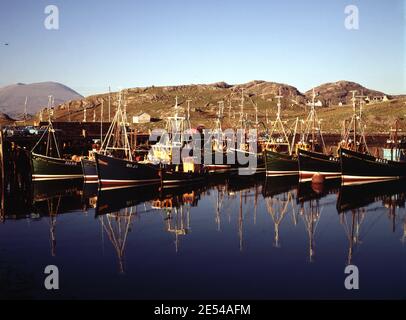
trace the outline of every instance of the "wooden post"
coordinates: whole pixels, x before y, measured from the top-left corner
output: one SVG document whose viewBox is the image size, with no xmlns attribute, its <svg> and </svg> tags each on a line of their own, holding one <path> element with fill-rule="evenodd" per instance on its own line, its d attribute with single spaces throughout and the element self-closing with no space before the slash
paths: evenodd
<svg viewBox="0 0 406 320">
<path fill-rule="evenodd" d="M 3 130 L 1 125 L 0 128 L 0 163 L 1 187 L 3 193 L 5 180 L 4 159 L 4 151 L 3 134 Z"/>
</svg>

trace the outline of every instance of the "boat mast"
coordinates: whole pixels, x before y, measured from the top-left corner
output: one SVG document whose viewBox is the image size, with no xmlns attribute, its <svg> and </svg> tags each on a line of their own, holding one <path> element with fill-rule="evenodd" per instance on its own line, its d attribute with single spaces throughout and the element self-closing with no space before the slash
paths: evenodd
<svg viewBox="0 0 406 320">
<path fill-rule="evenodd" d="M 189 123 L 190 119 L 190 104 L 192 101 L 193 100 L 189 99 L 185 102 L 187 102 L 187 120 Z"/>
<path fill-rule="evenodd" d="M 354 150 L 358 151 L 362 150 L 361 146 L 365 147 L 365 151 L 369 153 L 368 148 L 366 141 L 364 129 L 365 129 L 362 119 L 363 105 L 364 107 L 365 102 L 364 100 L 365 96 L 363 95 L 363 91 L 362 91 L 360 96 L 356 97 L 359 98 L 359 106 L 358 125 L 360 133 L 360 139 L 358 143 L 359 145 L 360 146 Z M 354 143 L 356 143 L 355 140 Z"/>
<path fill-rule="evenodd" d="M 312 102 L 311 110 L 312 116 L 312 151 L 316 150 L 315 149 L 315 115 L 315 97 L 316 97 L 314 88 L 313 87 Z"/>
<path fill-rule="evenodd" d="M 321 140 L 322 148 L 322 149 L 325 154 L 326 150 L 324 140 L 321 130 L 320 125 L 321 127 L 321 120 L 318 119 L 315 106 L 316 106 L 315 100 L 316 96 L 315 89 L 313 88 L 311 107 L 310 113 L 309 114 L 305 122 L 306 123 L 305 127 L 306 129 L 303 134 L 302 139 L 302 143 L 304 144 L 309 140 L 309 136 L 311 136 L 311 150 L 315 152 L 316 138 L 316 130 L 317 129 L 319 135 Z M 316 128 L 316 126 L 317 123 L 319 126 L 319 128 Z"/>
<path fill-rule="evenodd" d="M 102 100 L 101 104 L 101 108 L 100 125 L 100 142 L 104 141 L 103 140 L 103 114 L 104 104 L 104 100 Z"/>
<path fill-rule="evenodd" d="M 275 96 L 277 100 L 277 110 L 276 119 L 272 127 L 270 134 L 270 138 L 272 143 L 279 145 L 287 145 L 289 154 L 292 155 L 292 147 L 290 143 L 289 142 L 288 136 L 283 123 L 281 119 L 281 107 L 282 105 L 281 100 L 283 97 L 280 90 L 279 91 L 279 95 Z M 274 141 L 273 135 L 278 132 L 283 134 L 282 135 L 284 136 L 278 138 Z"/>
<path fill-rule="evenodd" d="M 242 88 L 241 91 L 241 98 L 240 109 L 241 107 L 240 112 L 240 124 L 241 128 L 243 127 L 244 119 L 244 88 Z"/>
<path fill-rule="evenodd" d="M 27 116 L 27 107 L 28 99 L 27 95 L 25 99 L 24 110 L 24 123 L 26 126 Z"/>
<path fill-rule="evenodd" d="M 357 136 L 356 132 L 357 128 L 357 121 L 356 104 L 356 98 L 355 96 L 357 92 L 358 91 L 354 90 L 350 92 L 352 93 L 352 94 L 353 112 L 353 137 L 354 147 L 354 151 L 357 151 Z"/>
<path fill-rule="evenodd" d="M 108 150 L 119 150 L 124 151 L 126 157 L 129 161 L 133 161 L 132 156 L 130 144 L 128 138 L 126 124 L 126 118 L 122 110 L 122 94 L 121 90 L 118 94 L 118 105 L 117 110 L 109 129 L 103 142 L 100 151 L 102 154 L 106 154 Z M 112 146 L 109 145 L 112 141 Z M 116 132 L 113 131 L 116 129 Z M 113 141 L 110 140 L 113 138 Z"/>
</svg>

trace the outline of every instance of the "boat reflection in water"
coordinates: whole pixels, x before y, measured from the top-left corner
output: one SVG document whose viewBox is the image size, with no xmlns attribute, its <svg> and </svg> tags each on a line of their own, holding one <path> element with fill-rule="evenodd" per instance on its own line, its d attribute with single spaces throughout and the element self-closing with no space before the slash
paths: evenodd
<svg viewBox="0 0 406 320">
<path fill-rule="evenodd" d="M 316 251 L 315 253 L 316 241 L 316 234 L 323 210 L 325 205 L 321 200 L 328 195 L 336 193 L 339 187 L 339 182 L 335 180 L 326 180 L 325 184 L 317 184 L 309 182 L 305 183 L 300 183 L 298 188 L 297 203 L 299 206 L 299 214 L 302 219 L 305 226 L 308 238 L 309 261 L 314 262 Z"/>
<path fill-rule="evenodd" d="M 383 208 L 388 209 L 386 213 L 391 222 L 392 228 L 391 232 L 395 233 L 397 225 L 400 225 L 403 230 L 401 241 L 404 241 L 406 234 L 406 215 L 402 218 L 397 214 L 397 210 L 401 208 L 405 209 L 406 195 L 406 186 L 404 180 L 381 182 L 359 185 L 343 185 L 340 190 L 337 203 L 337 209 L 340 215 L 340 222 L 343 226 L 348 240 L 349 246 L 347 260 L 348 265 L 352 264 L 352 260 L 356 249 L 362 242 L 366 233 L 361 231 L 371 229 L 376 222 L 383 216 L 381 214 L 375 217 L 373 221 L 366 227 L 365 222 L 368 214 L 373 216 L 375 212 L 368 212 L 368 206 L 381 202 Z"/>
<path fill-rule="evenodd" d="M 0 225 L 0 242 L 6 248 L 14 248 L 12 254 L 5 250 L 2 256 L 11 261 L 13 256 L 21 256 L 27 270 L 35 270 L 28 261 L 33 254 L 41 266 L 55 255 L 70 280 L 80 276 L 71 265 L 72 252 L 86 261 L 86 268 L 93 270 L 79 281 L 70 283 L 72 291 L 61 291 L 63 295 L 69 297 L 80 291 L 82 281 L 89 281 L 95 285 L 88 290 L 96 298 L 126 297 L 131 298 L 172 297 L 174 285 L 181 284 L 177 297 L 201 298 L 200 292 L 205 292 L 205 296 L 226 297 L 293 298 L 320 298 L 320 288 L 329 288 L 326 297 L 343 297 L 342 288 L 335 288 L 334 283 L 342 283 L 344 266 L 353 262 L 369 272 L 364 272 L 365 281 L 378 281 L 375 275 L 383 269 L 378 259 L 390 264 L 394 272 L 386 275 L 385 282 L 372 293 L 373 297 L 401 295 L 402 289 L 398 282 L 404 248 L 401 241 L 406 242 L 406 185 L 403 181 L 349 186 L 341 186 L 339 181 L 326 180 L 324 184 L 298 183 L 298 177 L 267 177 L 259 175 L 244 177 L 233 175 L 190 186 L 163 189 L 155 185 L 122 189 L 100 190 L 96 184 L 54 182 L 35 182 L 29 195 L 9 195 L 3 198 L 2 209 L 4 223 Z M 100 229 L 103 241 L 112 253 L 108 258 L 100 254 Z M 65 250 L 57 250 L 57 230 L 62 223 L 65 232 L 59 236 Z M 26 236 L 27 220 L 46 222 L 29 229 L 30 237 Z M 47 250 L 49 232 L 50 253 L 32 242 L 32 238 L 40 239 Z M 215 284 L 225 288 L 224 295 L 214 290 Z M 300 269 L 302 274 L 292 282 L 292 274 Z M 235 285 L 235 276 L 249 286 Z M 107 276 L 110 285 L 108 291 L 102 286 Z M 78 231 L 85 232 L 85 240 L 77 237 Z M 364 248 L 362 255 L 356 255 L 361 244 Z M 94 213 L 95 219 L 84 216 L 87 212 Z M 296 290 L 284 291 L 286 283 Z M 170 270 L 174 277 L 167 277 L 166 270 Z M 126 275 L 125 281 L 119 280 L 121 273 Z M 22 220 L 10 224 L 6 220 Z M 365 241 L 366 236 L 376 241 Z M 325 283 L 331 277 L 333 284 Z M 140 229 L 148 232 L 134 232 Z M 182 290 L 189 288 L 185 295 Z"/>
<path fill-rule="evenodd" d="M 63 214 L 83 210 L 81 193 L 82 191 L 82 182 L 73 180 L 69 181 L 33 182 L 33 198 L 32 211 L 35 218 L 38 219 L 42 217 L 46 217 L 48 218 L 50 237 L 51 256 L 56 256 L 56 246 L 57 242 L 56 235 L 57 217 L 59 214 Z"/>
<path fill-rule="evenodd" d="M 297 190 L 297 184 L 298 176 L 290 176 L 284 177 L 276 176 L 274 177 L 267 177 L 263 189 L 263 194 L 268 212 L 272 219 L 274 226 L 274 246 L 279 249 L 280 245 L 280 236 L 279 229 L 282 222 L 287 215 L 291 212 L 294 226 L 297 226 L 297 213 L 296 204 L 294 200 L 296 198 Z"/>
<path fill-rule="evenodd" d="M 95 215 L 100 222 L 102 229 L 102 235 L 106 234 L 112 245 L 117 256 L 118 262 L 118 269 L 120 274 L 125 274 L 125 248 L 128 236 L 132 229 L 134 219 L 139 214 L 137 206 L 152 199 L 159 190 L 158 187 L 152 185 L 143 188 L 137 187 L 122 189 L 117 189 L 99 190 Z"/>
</svg>

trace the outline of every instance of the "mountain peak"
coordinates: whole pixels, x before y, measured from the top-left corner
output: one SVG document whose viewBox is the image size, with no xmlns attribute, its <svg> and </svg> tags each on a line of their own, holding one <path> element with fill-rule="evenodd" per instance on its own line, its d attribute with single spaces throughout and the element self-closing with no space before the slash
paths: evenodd
<svg viewBox="0 0 406 320">
<path fill-rule="evenodd" d="M 52 95 L 56 105 L 61 104 L 67 101 L 81 99 L 84 97 L 72 89 L 62 84 L 55 82 L 40 82 L 38 83 L 33 83 L 29 84 L 19 83 L 0 88 L 0 111 L 13 117 L 23 114 L 26 96 L 28 99 L 27 108 L 28 114 L 34 114 L 39 111 L 43 107 L 48 105 L 48 96 Z"/>
<path fill-rule="evenodd" d="M 325 83 L 318 86 L 314 88 L 314 89 L 318 96 L 318 99 L 326 105 L 337 105 L 340 103 L 348 104 L 351 101 L 352 95 L 351 91 L 357 91 L 358 95 L 362 94 L 366 96 L 373 97 L 384 96 L 385 94 L 379 91 L 369 89 L 365 87 L 358 83 L 346 80 L 340 80 L 340 81 Z M 305 93 L 305 95 L 309 100 L 313 93 L 313 89 L 311 89 Z"/>
</svg>

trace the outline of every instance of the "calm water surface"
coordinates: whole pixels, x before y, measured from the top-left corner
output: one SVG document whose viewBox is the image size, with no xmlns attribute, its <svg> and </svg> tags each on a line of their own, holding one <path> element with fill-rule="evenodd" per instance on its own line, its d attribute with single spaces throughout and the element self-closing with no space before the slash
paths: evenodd
<svg viewBox="0 0 406 320">
<path fill-rule="evenodd" d="M 406 225 L 405 202 L 406 186 L 401 183 L 345 188 L 333 183 L 323 187 L 300 185 L 288 179 L 271 179 L 234 177 L 203 185 L 161 192 L 151 189 L 116 190 L 99 192 L 92 186 L 53 184 L 34 185 L 32 196 L 23 195 L 5 196 L 3 203 L 3 221 L 0 225 L 0 298 L 59 299 L 63 298 L 88 299 L 98 298 L 107 299 L 225 299 L 344 298 L 349 299 L 372 298 L 406 299 Z M 60 290 L 51 292 L 44 289 L 44 267 L 51 264 L 58 266 L 60 274 Z M 344 269 L 349 263 L 358 266 L 360 274 L 360 291 L 349 291 L 344 288 Z"/>
</svg>

